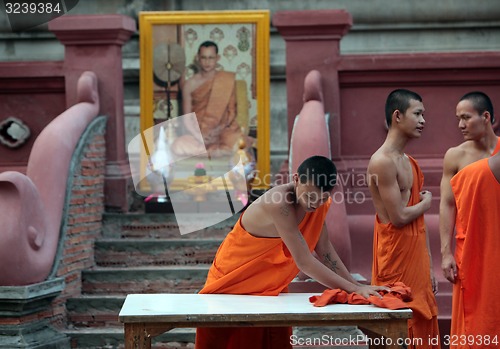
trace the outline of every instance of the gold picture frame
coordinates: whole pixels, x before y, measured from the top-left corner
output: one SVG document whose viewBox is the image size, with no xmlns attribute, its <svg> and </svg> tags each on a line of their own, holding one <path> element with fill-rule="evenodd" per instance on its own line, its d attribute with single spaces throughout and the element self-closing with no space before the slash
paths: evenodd
<svg viewBox="0 0 500 349">
<path fill-rule="evenodd" d="M 189 11 L 139 12 L 140 44 L 140 122 L 141 134 L 162 120 L 169 120 L 174 117 L 183 115 L 182 100 L 182 88 L 185 81 L 193 74 L 192 70 L 194 59 L 200 48 L 199 44 L 208 40 L 217 43 L 220 59 L 218 63 L 220 70 L 232 71 L 242 83 L 249 104 L 237 104 L 237 118 L 256 153 L 256 168 L 253 189 L 268 189 L 270 182 L 270 135 L 269 130 L 270 98 L 269 87 L 270 81 L 269 46 L 270 14 L 268 10 L 243 10 L 241 11 Z M 157 58 L 169 56 L 168 78 L 159 78 Z M 147 167 L 147 157 L 151 154 L 141 154 L 141 162 Z M 162 49 L 161 57 L 157 52 Z M 153 152 L 151 148 L 145 152 Z"/>
</svg>

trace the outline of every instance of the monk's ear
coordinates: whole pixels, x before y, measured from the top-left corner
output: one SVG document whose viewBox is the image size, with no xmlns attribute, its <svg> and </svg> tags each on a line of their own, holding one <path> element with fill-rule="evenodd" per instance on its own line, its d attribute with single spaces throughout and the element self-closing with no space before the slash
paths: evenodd
<svg viewBox="0 0 500 349">
<path fill-rule="evenodd" d="M 298 179 L 299 179 L 298 173 L 294 173 L 292 176 L 292 180 L 295 184 L 298 183 Z"/>
<path fill-rule="evenodd" d="M 400 111 L 396 109 L 393 113 L 392 116 L 392 122 L 394 125 L 394 122 L 399 122 L 401 121 L 401 117 L 402 115 Z"/>
<path fill-rule="evenodd" d="M 216 57 L 216 61 L 217 63 L 220 59 L 221 58 L 219 54 L 218 53 Z"/>
<path fill-rule="evenodd" d="M 483 114 L 484 119 L 485 117 L 485 122 L 490 123 L 491 123 L 491 114 L 487 111 L 486 110 Z"/>
<path fill-rule="evenodd" d="M 497 117 L 493 117 L 493 119 L 492 126 L 494 131 L 497 132 L 500 128 L 500 119 Z M 491 115 L 490 116 L 491 118 Z"/>
</svg>

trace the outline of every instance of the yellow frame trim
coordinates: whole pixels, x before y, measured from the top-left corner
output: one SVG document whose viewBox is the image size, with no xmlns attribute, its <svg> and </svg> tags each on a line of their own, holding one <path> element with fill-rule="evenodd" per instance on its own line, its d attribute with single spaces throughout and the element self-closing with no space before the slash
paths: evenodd
<svg viewBox="0 0 500 349">
<path fill-rule="evenodd" d="M 269 89 L 270 79 L 269 44 L 270 22 L 270 10 L 244 10 L 240 11 L 180 11 L 158 12 L 139 12 L 140 41 L 140 98 L 141 104 L 140 127 L 142 132 L 154 126 L 153 113 L 153 78 L 151 73 L 153 69 L 152 64 L 153 60 L 152 37 L 154 25 L 174 24 L 208 24 L 219 23 L 223 24 L 244 23 L 251 23 L 255 25 L 256 31 L 255 61 L 257 69 L 256 88 L 257 112 L 257 154 L 258 158 L 257 163 L 258 174 L 254 181 L 256 189 L 265 189 L 269 188 L 270 160 L 270 135 L 269 131 L 270 109 L 270 93 Z M 146 164 L 147 160 L 141 155 L 141 164 Z"/>
</svg>

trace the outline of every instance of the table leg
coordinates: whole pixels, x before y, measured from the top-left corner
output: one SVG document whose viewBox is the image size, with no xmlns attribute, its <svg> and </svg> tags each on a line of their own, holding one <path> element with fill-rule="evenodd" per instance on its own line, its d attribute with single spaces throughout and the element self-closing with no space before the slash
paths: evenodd
<svg viewBox="0 0 500 349">
<path fill-rule="evenodd" d="M 147 332 L 144 323 L 128 323 L 124 325 L 125 343 L 125 349 L 151 349 L 151 336 Z"/>
<path fill-rule="evenodd" d="M 125 349 L 151 349 L 151 344 L 152 338 L 170 330 L 175 326 L 159 323 L 124 323 Z"/>
<path fill-rule="evenodd" d="M 385 348 L 390 349 L 401 349 L 406 348 L 405 341 L 407 338 L 408 333 L 407 320 L 391 320 L 393 321 L 372 322 L 361 325 L 358 327 L 367 335 L 369 342 L 369 349 L 376 349 Z"/>
<path fill-rule="evenodd" d="M 391 343 L 388 343 L 386 346 L 387 349 L 407 349 L 406 341 L 408 337 L 408 327 L 407 320 L 403 321 L 390 321 L 387 325 L 386 329 L 387 333 L 387 337 L 392 339 Z"/>
</svg>

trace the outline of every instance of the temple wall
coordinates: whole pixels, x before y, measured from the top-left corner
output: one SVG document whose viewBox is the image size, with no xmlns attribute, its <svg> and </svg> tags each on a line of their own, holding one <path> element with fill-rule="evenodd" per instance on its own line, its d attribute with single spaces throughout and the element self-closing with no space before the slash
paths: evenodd
<svg viewBox="0 0 500 349">
<path fill-rule="evenodd" d="M 353 16 L 353 26 L 349 32 L 342 40 L 340 45 L 341 53 L 346 55 L 396 53 L 479 51 L 491 51 L 500 50 L 500 43 L 497 39 L 500 34 L 500 3 L 495 0 L 484 0 L 477 4 L 462 0 L 436 2 L 431 0 L 396 2 L 389 0 L 380 0 L 368 2 L 361 0 L 324 0 L 309 2 L 295 0 L 283 1 L 266 1 L 262 0 L 230 2 L 224 1 L 141 1 L 113 0 L 109 1 L 85 0 L 78 3 L 69 13 L 74 14 L 107 14 L 118 13 L 127 15 L 137 19 L 137 12 L 144 10 L 216 10 L 270 9 L 272 16 L 276 11 L 287 10 L 322 9 L 345 9 Z M 276 172 L 288 152 L 285 68 L 285 46 L 284 41 L 275 28 L 271 27 L 270 39 L 271 59 L 271 105 L 270 112 L 272 173 Z M 16 33 L 11 32 L 7 16 L 2 12 L 0 16 L 0 61 L 30 61 L 63 60 L 64 47 L 47 29 L 47 25 L 42 25 L 30 32 Z M 138 131 L 139 104 L 139 64 L 138 35 L 136 34 L 122 49 L 123 54 L 125 109 L 125 124 L 128 140 Z"/>
</svg>

